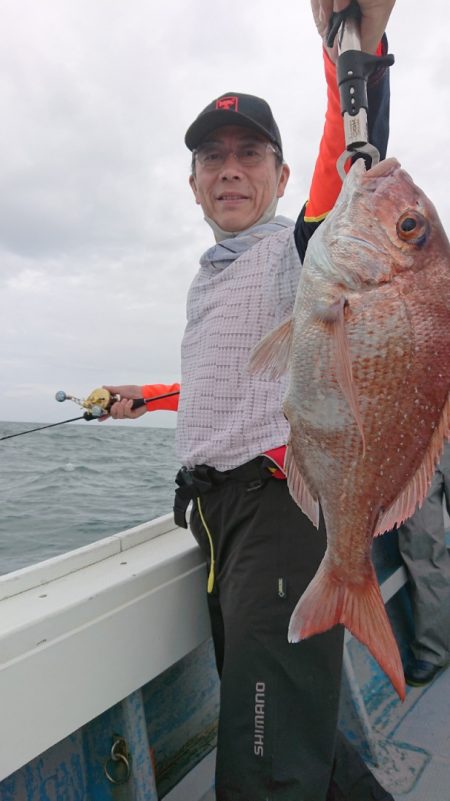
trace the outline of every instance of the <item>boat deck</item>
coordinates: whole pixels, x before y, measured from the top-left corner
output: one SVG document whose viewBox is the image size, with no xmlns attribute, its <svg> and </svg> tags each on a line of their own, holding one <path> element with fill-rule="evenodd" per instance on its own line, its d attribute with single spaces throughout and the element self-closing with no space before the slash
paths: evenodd
<svg viewBox="0 0 450 801">
<path fill-rule="evenodd" d="M 382 785 L 388 789 L 397 801 L 450 801 L 450 669 L 441 671 L 430 685 L 422 688 L 407 687 L 405 701 L 401 702 L 387 679 L 363 646 L 352 638 L 347 641 L 347 653 L 344 657 L 343 703 L 341 709 L 341 725 L 345 733 L 357 746 Z M 400 648 L 403 664 L 410 658 L 409 644 L 413 637 L 412 612 L 405 574 L 400 562 L 396 536 L 393 532 L 374 542 L 374 560 L 389 614 Z M 449 535 L 447 531 L 447 544 L 450 545 Z"/>
<path fill-rule="evenodd" d="M 393 744 L 398 744 L 400 748 L 406 743 L 410 752 L 414 754 L 414 768 L 410 768 L 410 776 L 406 774 L 396 788 L 394 780 L 389 788 L 397 801 L 450 801 L 450 670 L 445 670 L 439 674 L 431 685 L 422 689 L 408 688 L 404 715 L 398 717 L 386 735 Z M 377 774 L 381 780 L 382 775 Z"/>
</svg>

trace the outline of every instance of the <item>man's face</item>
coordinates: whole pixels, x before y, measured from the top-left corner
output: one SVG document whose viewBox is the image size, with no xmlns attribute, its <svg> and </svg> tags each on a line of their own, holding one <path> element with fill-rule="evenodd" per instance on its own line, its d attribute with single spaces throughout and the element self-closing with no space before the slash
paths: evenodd
<svg viewBox="0 0 450 801">
<path fill-rule="evenodd" d="M 269 147 L 262 161 L 251 166 L 245 166 L 234 157 L 233 151 L 247 144 L 269 142 L 252 129 L 239 126 L 224 126 L 217 129 L 205 139 L 202 145 L 214 143 L 221 149 L 229 150 L 225 162 L 217 168 L 204 167 L 196 158 L 195 175 L 190 175 L 190 184 L 197 202 L 202 208 L 205 215 L 215 221 L 219 227 L 226 231 L 243 231 L 255 224 L 262 216 L 274 198 L 283 196 L 289 173 L 287 165 L 279 165 L 274 152 Z"/>
</svg>

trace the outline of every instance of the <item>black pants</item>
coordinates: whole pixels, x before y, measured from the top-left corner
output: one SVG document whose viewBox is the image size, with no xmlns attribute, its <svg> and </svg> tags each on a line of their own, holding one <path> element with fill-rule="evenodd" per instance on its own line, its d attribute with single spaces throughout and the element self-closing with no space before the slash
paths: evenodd
<svg viewBox="0 0 450 801">
<path fill-rule="evenodd" d="M 231 473 L 227 480 L 214 481 L 194 502 L 190 526 L 203 552 L 210 572 L 208 601 L 217 666 L 221 680 L 221 697 L 217 751 L 216 784 L 216 801 L 368 801 L 372 799 L 392 800 L 367 769 L 362 759 L 337 728 L 343 641 L 343 630 L 341 626 L 294 645 L 287 642 L 287 632 L 290 615 L 298 599 L 315 573 L 325 551 L 326 540 L 323 522 L 318 532 L 290 497 L 285 481 L 271 478 L 264 459 L 257 459 Z"/>
<path fill-rule="evenodd" d="M 381 792 L 330 796 L 361 801 L 378 797 L 388 799 L 351 746 L 337 731 L 337 724 L 344 630 L 340 626 L 295 645 L 287 643 L 288 620 L 298 599 L 314 575 L 324 553 L 326 540 L 323 522 L 318 532 L 290 497 L 285 481 L 262 475 L 258 459 L 239 469 L 239 479 L 230 479 L 201 494 L 194 502 L 190 526 L 205 556 L 209 571 L 214 558 L 214 581 L 208 600 L 218 670 L 221 677 L 221 694 L 216 773 L 216 799 L 222 801 L 326 801 L 335 755 L 337 760 L 335 779 L 344 791 L 364 775 L 374 781 Z"/>
</svg>

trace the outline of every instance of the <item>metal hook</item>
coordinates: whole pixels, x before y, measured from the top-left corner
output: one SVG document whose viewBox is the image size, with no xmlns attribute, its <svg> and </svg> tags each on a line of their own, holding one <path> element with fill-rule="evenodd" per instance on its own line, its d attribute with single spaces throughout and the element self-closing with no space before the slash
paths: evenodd
<svg viewBox="0 0 450 801">
<path fill-rule="evenodd" d="M 369 143 L 359 145 L 356 149 L 350 149 L 348 148 L 342 153 L 337 162 L 337 170 L 342 180 L 344 181 L 346 176 L 345 167 L 346 162 L 351 158 L 354 159 L 360 157 L 364 158 L 366 165 L 369 164 L 368 168 L 372 167 L 379 163 L 380 157 L 378 149 Z"/>
</svg>

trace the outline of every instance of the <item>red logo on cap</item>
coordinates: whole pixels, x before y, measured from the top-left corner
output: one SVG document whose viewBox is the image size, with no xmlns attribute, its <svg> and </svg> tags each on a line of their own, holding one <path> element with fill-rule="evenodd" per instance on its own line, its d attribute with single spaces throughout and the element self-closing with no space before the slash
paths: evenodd
<svg viewBox="0 0 450 801">
<path fill-rule="evenodd" d="M 238 110 L 238 97 L 234 96 L 227 96 L 220 99 L 216 101 L 216 109 L 225 110 L 231 110 L 237 112 Z"/>
</svg>

